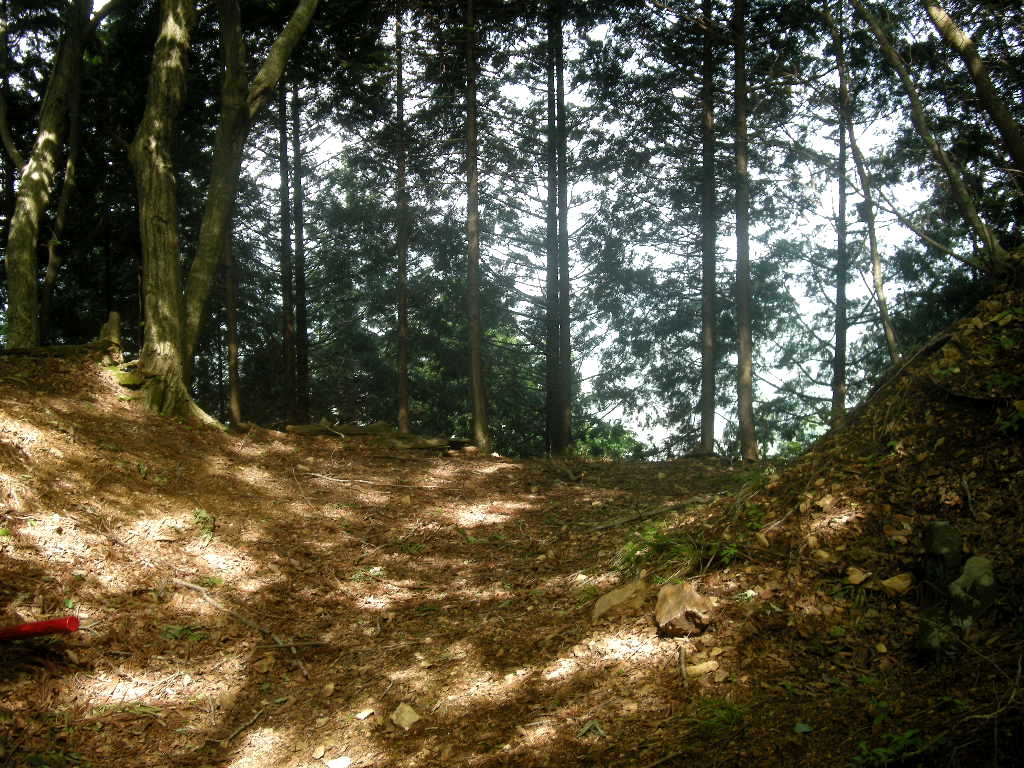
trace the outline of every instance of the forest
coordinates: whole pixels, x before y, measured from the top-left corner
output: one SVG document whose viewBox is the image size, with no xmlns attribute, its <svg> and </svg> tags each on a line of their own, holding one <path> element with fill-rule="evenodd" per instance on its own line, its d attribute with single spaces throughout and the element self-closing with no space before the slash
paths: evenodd
<svg viewBox="0 0 1024 768">
<path fill-rule="evenodd" d="M 502 768 L 1021 766 L 1024 726 L 1024 8 L 1014 0 L 692 0 L 475 0 L 377 3 L 358 0 L 0 0 L 0 766 L 16 768 Z"/>
<path fill-rule="evenodd" d="M 793 455 L 845 415 L 891 365 L 1013 274 L 1021 221 L 1021 11 L 1013 2 L 972 5 L 779 2 L 685 5 L 598 3 L 319 4 L 125 2 L 5 3 L 2 62 L 4 341 L 8 349 L 89 342 L 115 311 L 154 408 L 169 414 L 193 408 L 234 424 L 391 423 L 401 431 L 460 437 L 504 455 L 678 456 L 688 454 Z"/>
</svg>

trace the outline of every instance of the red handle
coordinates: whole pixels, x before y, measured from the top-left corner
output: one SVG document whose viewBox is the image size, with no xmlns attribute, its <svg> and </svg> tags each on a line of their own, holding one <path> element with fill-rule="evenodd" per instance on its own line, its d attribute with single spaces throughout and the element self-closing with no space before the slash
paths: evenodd
<svg viewBox="0 0 1024 768">
<path fill-rule="evenodd" d="M 79 619 L 73 616 L 56 619 L 28 623 L 0 628 L 0 640 L 17 639 L 42 635 L 62 633 L 71 633 L 77 631 L 80 625 Z"/>
</svg>

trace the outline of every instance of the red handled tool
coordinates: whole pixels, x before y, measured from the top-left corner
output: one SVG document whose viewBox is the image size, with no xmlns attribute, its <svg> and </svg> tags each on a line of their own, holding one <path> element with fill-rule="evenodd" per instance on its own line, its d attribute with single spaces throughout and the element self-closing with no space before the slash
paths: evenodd
<svg viewBox="0 0 1024 768">
<path fill-rule="evenodd" d="M 0 641 L 18 639 L 51 634 L 72 633 L 78 630 L 80 625 L 78 617 L 71 616 L 55 619 L 20 624 L 0 628 Z"/>
</svg>

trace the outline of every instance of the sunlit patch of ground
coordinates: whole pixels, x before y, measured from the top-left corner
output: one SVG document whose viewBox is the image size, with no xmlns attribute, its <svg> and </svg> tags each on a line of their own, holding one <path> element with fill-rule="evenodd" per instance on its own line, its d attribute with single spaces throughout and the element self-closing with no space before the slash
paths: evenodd
<svg viewBox="0 0 1024 768">
<path fill-rule="evenodd" d="M 0 375 L 0 529 L 0 605 L 12 622 L 76 613 L 84 626 L 75 636 L 0 646 L 0 764 L 155 767 L 319 768 L 348 759 L 355 768 L 402 766 L 519 766 L 842 765 L 912 730 L 915 712 L 928 727 L 984 714 L 1014 715 L 1017 699 L 985 700 L 986 710 L 965 708 L 998 686 L 1012 694 L 1019 683 L 1002 668 L 997 635 L 967 679 L 922 677 L 911 656 L 915 611 L 910 599 L 847 583 L 849 564 L 886 576 L 912 567 L 912 531 L 922 520 L 905 502 L 914 490 L 865 479 L 870 466 L 901 479 L 924 450 L 908 450 L 848 470 L 842 446 L 795 467 L 768 492 L 754 472 L 711 459 L 636 465 L 594 462 L 567 469 L 558 463 L 424 455 L 399 456 L 368 441 L 300 437 L 260 430 L 241 436 L 191 429 L 140 413 L 92 362 L 23 359 L 16 379 Z M 653 595 L 642 608 L 592 621 L 594 600 L 643 567 L 649 580 L 686 579 L 717 601 L 714 624 L 700 637 L 659 638 L 652 621 Z M 1008 490 L 1020 470 L 1008 444 L 996 444 L 970 472 L 971 499 L 949 466 L 926 492 L 939 508 L 974 512 L 964 526 L 974 547 L 994 548 L 989 522 L 997 518 L 1007 539 L 1021 535 L 1012 515 L 999 516 L 998 496 L 982 492 L 986 462 L 1009 468 Z M 645 556 L 627 576 L 622 553 L 639 535 L 649 536 Z M 403 703 L 421 717 L 407 731 L 391 719 Z M 18 380 L 45 382 L 28 398 Z M 700 677 L 683 676 L 684 665 L 706 665 Z M 671 547 L 673 560 L 658 561 L 658 543 Z"/>
</svg>

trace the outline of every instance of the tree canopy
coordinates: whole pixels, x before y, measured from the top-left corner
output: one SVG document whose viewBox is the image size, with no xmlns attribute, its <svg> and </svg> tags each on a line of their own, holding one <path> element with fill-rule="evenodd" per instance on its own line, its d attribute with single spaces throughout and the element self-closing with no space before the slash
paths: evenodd
<svg viewBox="0 0 1024 768">
<path fill-rule="evenodd" d="M 898 360 L 997 285 L 1020 280 L 1023 239 L 1024 10 L 1011 3 L 736 0 L 732 3 L 491 2 L 408 4 L 166 0 L 135 3 L 5 2 L 0 13 L 0 97 L 3 341 L 8 348 L 87 342 L 118 311 L 154 408 L 181 415 L 203 411 L 221 420 L 278 424 L 293 421 L 391 422 L 414 432 L 462 436 L 501 453 L 668 456 L 711 450 L 748 457 L 796 450 L 835 423 Z"/>
</svg>

